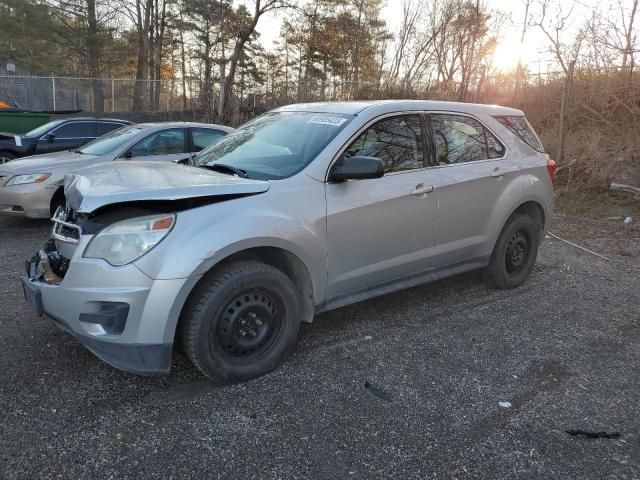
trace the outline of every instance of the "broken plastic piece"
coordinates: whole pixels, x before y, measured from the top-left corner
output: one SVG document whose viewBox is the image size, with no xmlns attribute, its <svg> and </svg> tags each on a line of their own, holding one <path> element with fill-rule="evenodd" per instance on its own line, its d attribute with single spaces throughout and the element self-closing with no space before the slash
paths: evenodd
<svg viewBox="0 0 640 480">
<path fill-rule="evenodd" d="M 499 402 L 499 406 L 502 408 L 511 408 L 512 406 L 513 405 L 509 402 Z"/>
</svg>

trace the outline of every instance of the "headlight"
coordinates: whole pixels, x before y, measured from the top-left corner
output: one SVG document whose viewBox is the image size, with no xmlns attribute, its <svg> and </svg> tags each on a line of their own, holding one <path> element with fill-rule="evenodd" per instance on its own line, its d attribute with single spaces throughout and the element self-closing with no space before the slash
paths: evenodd
<svg viewBox="0 0 640 480">
<path fill-rule="evenodd" d="M 20 175 L 12 177 L 5 185 L 6 186 L 18 185 L 22 184 L 35 183 L 39 183 L 43 182 L 50 177 L 51 173 L 35 173 L 37 174 Z"/>
<path fill-rule="evenodd" d="M 161 214 L 134 218 L 115 223 L 107 227 L 100 232 L 91 240 L 84 253 L 84 258 L 96 258 L 103 259 L 115 266 L 120 266 L 130 263 L 143 255 L 159 243 L 171 230 L 175 222 L 176 214 Z"/>
</svg>

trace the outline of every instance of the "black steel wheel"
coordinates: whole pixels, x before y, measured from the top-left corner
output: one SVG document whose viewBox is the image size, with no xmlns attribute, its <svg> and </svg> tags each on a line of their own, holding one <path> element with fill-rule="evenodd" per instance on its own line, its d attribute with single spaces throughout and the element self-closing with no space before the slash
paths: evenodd
<svg viewBox="0 0 640 480">
<path fill-rule="evenodd" d="M 539 221 L 525 215 L 513 215 L 507 222 L 499 236 L 487 266 L 483 273 L 485 280 L 493 286 L 503 289 L 510 289 L 521 285 L 528 277 L 533 269 L 536 260 L 542 226 Z"/>
<path fill-rule="evenodd" d="M 215 331 L 211 331 L 210 341 L 219 344 L 215 347 L 220 349 L 226 360 L 233 363 L 244 364 L 254 362 L 269 351 L 277 341 L 282 325 L 282 314 L 283 307 L 277 295 L 273 295 L 267 288 L 260 289 L 250 289 L 240 294 L 227 305 L 223 310 L 222 318 Z"/>
<path fill-rule="evenodd" d="M 522 229 L 515 232 L 509 240 L 507 246 L 505 253 L 505 267 L 507 272 L 512 275 L 516 274 L 524 268 L 527 264 L 528 257 L 530 254 L 530 241 L 525 229 Z"/>
<path fill-rule="evenodd" d="M 194 365 L 203 373 L 218 383 L 232 383 L 256 377 L 275 369 L 286 357 L 296 341 L 300 325 L 299 294 L 292 282 L 282 271 L 258 261 L 244 261 L 226 266 L 202 280 L 185 305 L 180 323 L 180 332 L 183 348 Z"/>
</svg>

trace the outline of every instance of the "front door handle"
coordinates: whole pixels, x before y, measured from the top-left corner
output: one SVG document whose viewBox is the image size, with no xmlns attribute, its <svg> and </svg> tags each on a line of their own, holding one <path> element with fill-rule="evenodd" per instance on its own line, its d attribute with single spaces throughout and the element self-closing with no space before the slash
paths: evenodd
<svg viewBox="0 0 640 480">
<path fill-rule="evenodd" d="M 491 176 L 495 178 L 501 178 L 507 173 L 505 170 L 501 170 L 500 168 L 496 168 L 493 172 Z"/>
<path fill-rule="evenodd" d="M 429 193 L 433 192 L 434 188 L 434 186 L 426 186 L 423 184 L 418 184 L 411 193 L 411 195 L 416 196 L 420 196 Z"/>
</svg>

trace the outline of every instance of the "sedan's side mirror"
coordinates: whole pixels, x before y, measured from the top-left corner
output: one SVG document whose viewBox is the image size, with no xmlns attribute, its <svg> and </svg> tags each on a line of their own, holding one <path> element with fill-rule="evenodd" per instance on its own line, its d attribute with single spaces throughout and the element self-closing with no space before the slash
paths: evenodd
<svg viewBox="0 0 640 480">
<path fill-rule="evenodd" d="M 383 161 L 377 157 L 361 156 L 344 156 L 339 161 L 334 164 L 330 171 L 329 180 L 335 182 L 340 182 L 348 180 L 373 179 L 382 177 L 385 173 L 385 169 Z"/>
<path fill-rule="evenodd" d="M 133 155 L 131 150 L 127 150 L 127 151 L 123 153 L 121 157 L 127 159 L 131 159 Z"/>
<path fill-rule="evenodd" d="M 188 165 L 191 157 L 188 157 L 184 158 L 178 159 L 174 161 L 177 164 Z"/>
<path fill-rule="evenodd" d="M 52 143 L 54 141 L 55 137 L 55 135 L 51 133 L 48 133 L 50 134 L 46 134 L 43 138 L 49 143 Z"/>
</svg>

